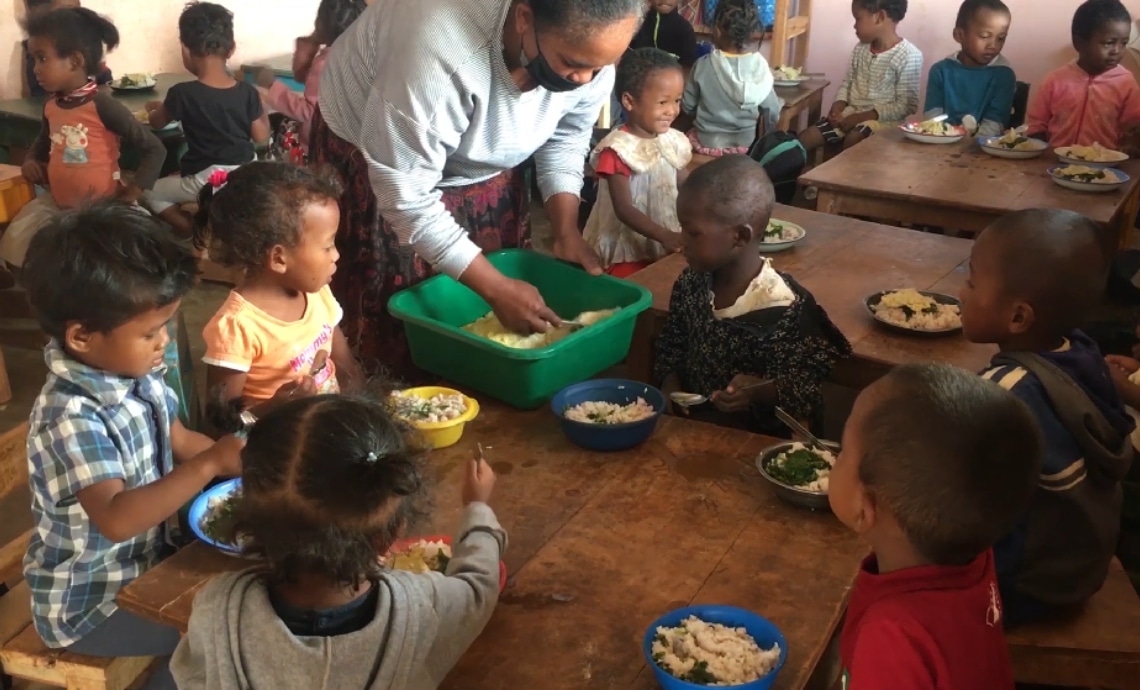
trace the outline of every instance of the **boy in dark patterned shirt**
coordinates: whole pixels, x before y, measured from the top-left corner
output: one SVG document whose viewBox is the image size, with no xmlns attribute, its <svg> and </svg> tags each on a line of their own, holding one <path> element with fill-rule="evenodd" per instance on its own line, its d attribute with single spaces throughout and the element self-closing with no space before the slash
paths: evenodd
<svg viewBox="0 0 1140 690">
<path fill-rule="evenodd" d="M 777 273 L 759 250 L 774 204 L 774 189 L 762 166 L 746 156 L 721 157 L 695 170 L 679 191 L 678 210 L 688 265 L 673 287 L 668 318 L 657 344 L 655 379 L 668 392 L 681 390 L 710 396 L 711 407 L 689 408 L 693 416 L 762 433 L 786 436 L 788 431 L 774 419 L 774 407 L 778 405 L 798 419 L 813 422 L 822 403 L 821 386 L 837 360 L 851 355 L 850 345 L 809 292 L 785 274 Z"/>
</svg>

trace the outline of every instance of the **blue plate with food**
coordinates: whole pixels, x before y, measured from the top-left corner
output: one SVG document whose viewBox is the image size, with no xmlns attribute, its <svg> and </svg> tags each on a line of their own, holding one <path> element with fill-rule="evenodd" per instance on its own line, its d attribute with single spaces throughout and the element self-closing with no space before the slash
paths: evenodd
<svg viewBox="0 0 1140 690">
<path fill-rule="evenodd" d="M 241 499 L 241 478 L 235 478 L 216 485 L 208 489 L 198 496 L 191 505 L 188 518 L 191 530 L 199 540 L 229 555 L 240 556 L 242 552 L 241 543 L 231 543 L 237 502 Z"/>
</svg>

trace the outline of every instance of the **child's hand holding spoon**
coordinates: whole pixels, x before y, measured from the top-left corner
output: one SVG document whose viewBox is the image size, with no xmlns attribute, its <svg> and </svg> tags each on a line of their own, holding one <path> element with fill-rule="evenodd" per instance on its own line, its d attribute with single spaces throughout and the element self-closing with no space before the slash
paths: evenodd
<svg viewBox="0 0 1140 690">
<path fill-rule="evenodd" d="M 468 505 L 475 502 L 488 503 L 492 494 L 496 481 L 496 474 L 484 458 L 483 447 L 479 443 L 476 455 L 468 464 L 467 473 L 462 493 L 463 504 Z"/>
</svg>

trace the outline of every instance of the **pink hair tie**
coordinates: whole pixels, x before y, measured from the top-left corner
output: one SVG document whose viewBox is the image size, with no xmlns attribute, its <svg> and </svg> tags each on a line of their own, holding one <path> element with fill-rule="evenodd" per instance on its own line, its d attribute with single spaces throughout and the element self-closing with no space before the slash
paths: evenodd
<svg viewBox="0 0 1140 690">
<path fill-rule="evenodd" d="M 226 185 L 228 178 L 228 171 L 223 169 L 218 169 L 211 173 L 208 179 L 208 182 L 215 193 L 221 190 Z"/>
</svg>

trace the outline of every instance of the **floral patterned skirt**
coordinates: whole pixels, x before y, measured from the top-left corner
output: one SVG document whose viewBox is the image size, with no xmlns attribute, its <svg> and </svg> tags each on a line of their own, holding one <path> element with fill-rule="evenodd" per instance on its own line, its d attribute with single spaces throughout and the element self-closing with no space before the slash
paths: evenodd
<svg viewBox="0 0 1140 690">
<path fill-rule="evenodd" d="M 339 137 L 327 126 L 318 108 L 314 114 L 309 153 L 314 164 L 328 166 L 337 172 L 345 189 L 340 202 L 341 218 L 336 243 L 341 257 L 330 287 L 345 313 L 340 327 L 368 374 L 387 374 L 404 383 L 417 383 L 432 378 L 412 363 L 402 323 L 388 312 L 388 300 L 395 294 L 435 274 L 431 267 L 408 246 L 401 245 L 393 228 L 380 216 L 363 155 L 355 146 Z M 483 252 L 528 246 L 530 229 L 530 188 L 521 166 L 479 183 L 441 189 L 444 205 Z"/>
</svg>

